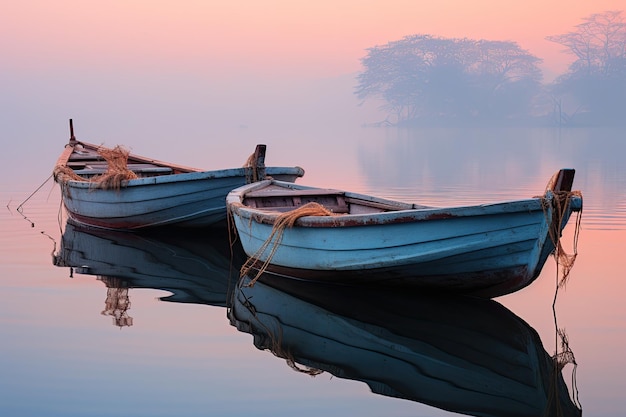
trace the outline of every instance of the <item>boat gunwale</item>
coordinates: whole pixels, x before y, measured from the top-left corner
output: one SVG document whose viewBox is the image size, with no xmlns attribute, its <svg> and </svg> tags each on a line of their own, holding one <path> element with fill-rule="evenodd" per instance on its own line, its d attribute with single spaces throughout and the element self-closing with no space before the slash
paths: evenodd
<svg viewBox="0 0 626 417">
<path fill-rule="evenodd" d="M 75 140 L 65 145 L 65 149 L 57 161 L 57 165 L 67 166 L 68 162 L 72 160 L 72 156 L 74 153 L 79 151 L 79 145 L 90 151 L 95 152 L 102 148 L 108 148 L 103 145 L 97 145 L 92 143 Z M 186 166 L 158 160 L 156 159 L 132 153 L 128 154 L 129 159 L 144 163 L 152 164 L 158 166 L 171 168 L 174 170 L 185 171 L 185 173 L 202 172 L 203 170 L 199 168 Z M 104 158 L 98 160 L 104 161 Z"/>
<path fill-rule="evenodd" d="M 126 180 L 122 181 L 121 188 L 145 185 L 165 184 L 167 183 L 189 181 L 196 181 L 210 179 L 219 179 L 234 178 L 249 175 L 252 177 L 253 168 L 247 167 L 240 168 L 228 168 L 219 170 L 201 171 L 178 173 L 171 173 Z M 266 167 L 266 173 L 276 175 L 292 175 L 300 177 L 304 175 L 304 170 L 300 167 Z M 99 188 L 97 183 L 90 180 L 86 177 L 84 181 L 70 179 L 61 181 L 75 188 L 85 188 L 94 189 Z"/>
<path fill-rule="evenodd" d="M 427 207 L 414 204 L 415 208 L 368 213 L 342 213 L 330 216 L 307 216 L 299 218 L 295 225 L 299 227 L 337 227 L 379 225 L 398 223 L 405 223 L 454 218 L 459 218 L 521 212 L 527 213 L 537 211 L 545 213 L 546 221 L 551 215 L 551 204 L 545 204 L 544 200 L 552 201 L 553 197 L 552 191 L 547 191 L 544 196 L 474 205 L 467 205 L 444 207 Z M 282 213 L 271 208 L 255 208 L 246 206 L 243 202 L 247 193 L 274 184 L 293 190 L 296 196 L 298 190 L 316 189 L 304 185 L 273 180 L 265 180 L 240 187 L 230 192 L 227 197 L 227 205 L 234 211 L 243 218 L 265 224 L 273 225 Z M 358 193 L 336 190 L 331 191 L 341 191 L 346 198 L 353 198 L 361 200 L 365 203 L 370 202 L 393 205 L 396 201 Z"/>
<path fill-rule="evenodd" d="M 234 177 L 248 176 L 252 177 L 255 168 L 250 167 L 230 168 L 211 170 L 207 170 L 170 163 L 131 153 L 128 157 L 129 161 L 154 165 L 158 167 L 166 167 L 172 169 L 173 173 L 163 173 L 155 175 L 122 181 L 122 188 L 146 185 L 164 184 L 174 182 L 203 180 L 208 179 L 222 179 Z M 57 166 L 67 166 L 72 159 L 72 155 L 79 149 L 75 146 L 80 145 L 90 151 L 96 152 L 103 147 L 91 143 L 80 141 L 69 142 L 57 162 Z M 277 166 L 265 166 L 266 175 L 293 175 L 301 178 L 304 174 L 304 169 L 298 166 L 289 167 Z M 61 174 L 61 178 L 56 182 L 62 182 L 74 188 L 83 188 L 94 189 L 99 187 L 86 176 L 84 181 L 69 179 L 63 179 Z M 94 176 L 102 173 L 94 171 Z M 92 161 L 101 161 L 100 159 Z"/>
</svg>

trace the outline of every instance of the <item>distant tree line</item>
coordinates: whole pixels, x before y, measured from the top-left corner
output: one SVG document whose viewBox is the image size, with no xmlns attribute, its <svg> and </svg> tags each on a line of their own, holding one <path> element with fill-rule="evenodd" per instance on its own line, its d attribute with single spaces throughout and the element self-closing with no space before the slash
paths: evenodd
<svg viewBox="0 0 626 417">
<path fill-rule="evenodd" d="M 558 124 L 563 125 L 626 124 L 626 23 L 620 11 L 610 11 L 586 17 L 572 32 L 546 38 L 565 47 L 565 52 L 575 55 L 576 59 L 566 72 L 549 85 L 542 84 L 541 59 L 520 48 L 515 42 L 433 37 L 429 35 L 415 35 L 368 49 L 368 54 L 362 60 L 364 71 L 357 76 L 358 83 L 355 93 L 359 99 L 381 98 L 388 116 L 386 123 L 402 125 L 447 124 Z"/>
</svg>

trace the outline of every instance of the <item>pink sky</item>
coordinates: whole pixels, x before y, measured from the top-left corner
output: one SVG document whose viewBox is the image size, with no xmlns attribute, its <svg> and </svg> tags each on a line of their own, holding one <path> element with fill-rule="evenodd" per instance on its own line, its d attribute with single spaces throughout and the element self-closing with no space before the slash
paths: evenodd
<svg viewBox="0 0 626 417">
<path fill-rule="evenodd" d="M 330 77 L 360 71 L 360 59 L 366 55 L 366 48 L 384 44 L 411 34 L 426 33 L 438 36 L 517 41 L 521 47 L 545 60 L 545 67 L 557 71 L 565 70 L 569 58 L 560 52 L 560 46 L 546 41 L 545 36 L 570 31 L 587 15 L 608 10 L 626 10 L 624 0 L 564 0 L 550 1 L 446 0 L 432 1 L 410 0 L 320 0 L 304 2 L 291 0 L 237 1 L 184 0 L 180 1 L 149 0 L 93 2 L 78 0 L 39 1 L 27 0 L 19 2 L 6 2 L 0 20 L 0 43 L 5 69 L 45 71 L 70 68 L 94 71 L 138 71 L 183 72 L 223 77 L 230 75 Z"/>
</svg>

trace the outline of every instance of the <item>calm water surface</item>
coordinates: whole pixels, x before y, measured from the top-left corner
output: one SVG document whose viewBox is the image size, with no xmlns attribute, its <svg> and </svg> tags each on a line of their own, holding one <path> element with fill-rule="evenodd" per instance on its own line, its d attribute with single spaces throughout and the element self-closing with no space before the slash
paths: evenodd
<svg viewBox="0 0 626 417">
<path fill-rule="evenodd" d="M 582 405 L 583 415 L 610 417 L 623 415 L 626 318 L 623 296 L 626 287 L 621 262 L 626 246 L 626 150 L 625 131 L 606 129 L 555 130 L 351 129 L 319 136 L 286 133 L 267 135 L 252 131 L 232 131 L 233 146 L 207 147 L 203 151 L 180 149 L 174 153 L 146 143 L 131 144 L 134 151 L 183 164 L 212 168 L 242 165 L 257 140 L 268 143 L 268 165 L 301 165 L 307 172 L 301 183 L 361 191 L 403 200 L 436 205 L 488 202 L 541 194 L 551 175 L 561 167 L 577 168 L 574 188 L 583 191 L 584 204 L 576 263 L 564 290 L 560 290 L 553 310 L 556 275 L 555 261 L 549 260 L 539 278 L 529 288 L 487 303 L 454 302 L 414 296 L 415 310 L 401 308 L 407 297 L 363 294 L 344 304 L 332 297 L 306 300 L 260 285 L 241 293 L 235 289 L 236 270 L 242 256 L 236 248 L 232 256 L 225 233 L 175 235 L 162 233 L 149 236 L 84 232 L 66 226 L 58 189 L 50 180 L 38 189 L 49 174 L 64 141 L 60 137 L 57 151 L 33 156 L 39 169 L 4 175 L 0 194 L 6 207 L 1 217 L 0 310 L 1 349 L 0 416 L 167 416 L 226 415 L 455 416 L 461 400 L 451 386 L 500 385 L 499 377 L 443 371 L 478 347 L 488 359 L 473 357 L 472 362 L 493 368 L 493 375 L 507 375 L 506 362 L 496 356 L 513 340 L 527 340 L 542 358 L 560 349 L 555 328 L 565 331 L 577 366 L 569 364 L 561 372 L 572 397 Z M 399 352 L 387 349 L 393 343 L 414 348 L 422 354 L 439 358 L 441 366 L 412 363 Z M 574 221 L 565 230 L 566 249 L 573 252 Z M 295 351 L 276 349 L 278 339 Z M 478 393 L 464 392 L 471 405 Z M 250 325 L 250 312 L 256 313 L 256 324 Z M 314 376 L 309 375 L 317 368 L 326 371 Z"/>
</svg>

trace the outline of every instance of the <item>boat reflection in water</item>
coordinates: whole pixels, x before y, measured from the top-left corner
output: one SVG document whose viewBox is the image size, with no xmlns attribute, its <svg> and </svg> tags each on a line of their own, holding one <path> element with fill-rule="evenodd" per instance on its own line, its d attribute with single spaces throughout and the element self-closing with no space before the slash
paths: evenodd
<svg viewBox="0 0 626 417">
<path fill-rule="evenodd" d="M 573 402 L 561 373 L 561 369 L 544 349 L 537 332 L 521 319 L 495 301 L 457 296 L 442 296 L 323 284 L 287 279 L 266 273 L 252 285 L 249 277 L 243 277 L 235 293 L 229 315 L 230 323 L 239 330 L 253 335 L 255 347 L 283 358 L 295 369 L 313 375 L 325 371 L 337 377 L 363 381 L 375 393 L 414 401 L 457 413 L 479 416 L 579 416 L 583 413 Z"/>
<path fill-rule="evenodd" d="M 130 305 L 128 291 L 132 288 L 147 288 L 165 290 L 173 293 L 160 300 L 225 307 L 231 324 L 240 331 L 252 334 L 256 348 L 271 351 L 298 371 L 313 375 L 326 371 L 338 377 L 366 382 L 374 393 L 405 399 L 463 414 L 482 416 L 581 416 L 581 411 L 571 399 L 560 368 L 544 349 L 536 331 L 496 301 L 458 296 L 427 294 L 410 291 L 398 292 L 391 289 L 372 289 L 301 281 L 264 273 L 254 284 L 245 276 L 237 282 L 245 256 L 239 245 L 230 246 L 227 230 L 216 229 L 204 234 L 164 234 L 160 236 L 77 228 L 67 223 L 54 263 L 60 267 L 69 267 L 71 272 L 96 276 L 107 285 L 107 298 L 103 314 L 114 317 L 114 324 L 121 327 L 133 324 L 128 312 Z"/>
<path fill-rule="evenodd" d="M 64 230 L 60 247 L 54 257 L 54 265 L 61 267 L 70 267 L 70 274 L 77 273 L 97 276 L 107 287 L 107 296 L 102 314 L 114 317 L 114 324 L 121 327 L 132 325 L 132 319 L 128 314 L 130 303 L 128 288 L 148 288 L 170 291 L 171 295 L 159 298 L 163 301 L 202 304 L 225 307 L 239 276 L 239 269 L 245 260 L 243 250 L 237 245 L 230 246 L 227 229 L 221 228 L 206 230 L 202 234 L 187 231 L 183 234 L 170 230 L 150 235 L 83 228 L 67 223 Z"/>
</svg>

